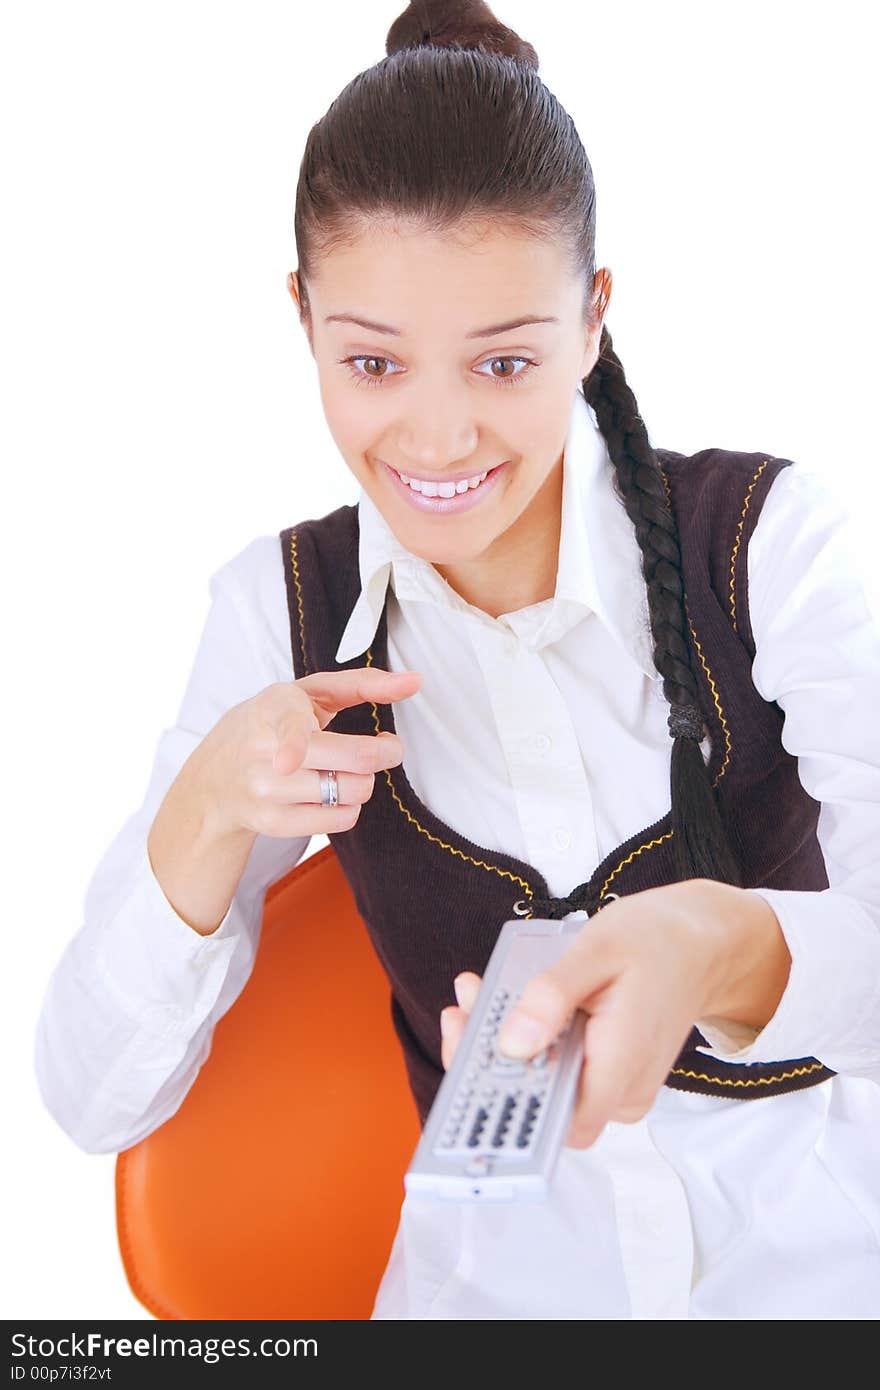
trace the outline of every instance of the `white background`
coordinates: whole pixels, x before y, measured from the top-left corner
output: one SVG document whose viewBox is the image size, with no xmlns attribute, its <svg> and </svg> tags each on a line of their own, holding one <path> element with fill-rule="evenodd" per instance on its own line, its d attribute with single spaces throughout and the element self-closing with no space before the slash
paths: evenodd
<svg viewBox="0 0 880 1390">
<path fill-rule="evenodd" d="M 313 363 L 284 282 L 297 260 L 292 231 L 295 184 L 306 133 L 349 79 L 384 56 L 384 38 L 403 1 L 311 7 L 275 0 L 6 5 L 0 35 L 2 365 L 4 736 L 5 963 L 2 1006 L 6 1087 L 2 1316 L 9 1318 L 151 1318 L 129 1291 L 116 1244 L 112 1156 L 81 1153 L 43 1109 L 32 1070 L 33 1034 L 46 980 L 79 920 L 90 871 L 126 817 L 141 804 L 159 732 L 174 720 L 208 605 L 207 576 L 252 539 L 356 500 L 357 489 L 325 426 Z M 870 5 L 745 0 L 732 8 L 699 0 L 591 5 L 498 0 L 496 14 L 538 48 L 542 77 L 572 114 L 594 168 L 598 207 L 597 259 L 615 275 L 608 325 L 655 444 L 687 452 L 710 445 L 776 453 L 822 472 L 847 500 L 870 603 L 880 612 L 880 582 L 874 570 L 878 502 L 875 326 L 878 320 L 875 78 Z"/>
</svg>

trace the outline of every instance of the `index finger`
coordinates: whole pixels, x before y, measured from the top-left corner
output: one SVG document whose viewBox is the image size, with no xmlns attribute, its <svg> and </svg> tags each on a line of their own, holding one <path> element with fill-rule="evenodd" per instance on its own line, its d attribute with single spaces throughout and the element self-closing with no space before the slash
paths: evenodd
<svg viewBox="0 0 880 1390">
<path fill-rule="evenodd" d="M 296 682 L 317 708 L 322 730 L 337 711 L 365 702 L 387 703 L 406 698 L 417 691 L 421 683 L 421 672 L 415 671 L 392 672 L 380 667 L 367 666 L 335 672 L 325 671 L 308 674 Z"/>
</svg>

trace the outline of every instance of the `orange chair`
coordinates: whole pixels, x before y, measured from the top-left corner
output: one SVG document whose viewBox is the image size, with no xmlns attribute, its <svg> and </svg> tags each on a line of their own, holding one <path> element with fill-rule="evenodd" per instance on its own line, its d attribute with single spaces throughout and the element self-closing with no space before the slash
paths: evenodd
<svg viewBox="0 0 880 1390">
<path fill-rule="evenodd" d="M 136 1298 L 159 1319 L 369 1319 L 404 1197 L 403 1175 L 419 1138 L 419 1122 L 390 1013 L 389 986 L 331 844 L 305 859 L 267 892 L 260 944 L 252 974 L 239 998 L 216 1025 L 211 1052 L 177 1112 L 145 1139 L 118 1155 L 115 1169 L 117 1233 L 126 1277 Z"/>
</svg>

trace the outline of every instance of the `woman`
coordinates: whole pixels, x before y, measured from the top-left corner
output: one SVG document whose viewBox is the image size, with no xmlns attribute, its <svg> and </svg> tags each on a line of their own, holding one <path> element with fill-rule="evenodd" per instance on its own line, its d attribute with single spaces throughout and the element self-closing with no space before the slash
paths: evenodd
<svg viewBox="0 0 880 1390">
<path fill-rule="evenodd" d="M 839 521 L 823 493 L 788 460 L 711 448 L 689 457 L 653 447 L 605 325 L 612 276 L 594 265 L 595 205 L 591 167 L 570 119 L 537 77 L 537 54 L 480 4 L 413 4 L 390 28 L 385 59 L 349 84 L 307 138 L 294 220 L 300 267 L 288 282 L 315 359 L 328 428 L 360 487 L 359 503 L 258 540 L 216 576 L 215 602 L 175 735 L 161 746 L 146 802 L 99 867 L 87 903 L 87 922 L 53 977 L 38 1033 L 37 1067 L 47 1105 L 84 1148 L 127 1147 L 174 1113 L 206 1057 L 213 1026 L 238 995 L 252 966 L 265 887 L 299 860 L 312 834 L 329 833 L 391 985 L 393 1016 L 421 1120 L 425 1119 L 504 919 L 586 915 L 564 962 L 532 979 L 521 1000 L 520 1056 L 536 1053 L 575 1004 L 588 1014 L 579 1097 L 548 1202 L 523 1207 L 405 1200 L 374 1318 L 872 1317 L 880 1311 L 880 1018 L 880 884 L 871 846 L 880 803 L 880 757 L 872 714 L 880 687 L 880 643 L 844 556 Z"/>
</svg>

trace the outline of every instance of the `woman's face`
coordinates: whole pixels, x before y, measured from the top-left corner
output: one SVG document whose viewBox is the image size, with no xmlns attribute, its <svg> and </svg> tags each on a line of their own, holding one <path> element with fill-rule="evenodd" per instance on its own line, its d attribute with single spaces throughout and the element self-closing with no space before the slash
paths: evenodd
<svg viewBox="0 0 880 1390">
<path fill-rule="evenodd" d="M 545 534 L 555 525 L 558 539 L 562 457 L 575 392 L 595 364 L 611 274 L 599 270 L 593 288 L 597 321 L 588 329 L 582 317 L 582 281 L 571 278 L 560 247 L 496 228 L 467 237 L 426 233 L 405 223 L 372 224 L 352 247 L 338 248 L 321 260 L 307 286 L 309 317 L 302 319 L 318 369 L 322 403 L 332 436 L 348 466 L 407 550 L 441 566 L 510 557 L 534 531 Z M 417 495 L 398 475 L 443 486 L 488 471 L 486 480 L 451 497 Z M 300 303 L 295 274 L 287 282 L 295 302 Z"/>
</svg>

